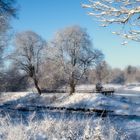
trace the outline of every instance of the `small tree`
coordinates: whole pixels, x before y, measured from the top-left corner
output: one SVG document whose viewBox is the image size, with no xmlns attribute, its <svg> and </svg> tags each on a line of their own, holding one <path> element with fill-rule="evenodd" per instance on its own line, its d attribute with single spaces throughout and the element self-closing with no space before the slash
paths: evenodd
<svg viewBox="0 0 140 140">
<path fill-rule="evenodd" d="M 104 61 L 103 62 L 98 64 L 96 67 L 95 74 L 96 72 L 96 78 L 98 82 L 102 83 L 103 82 L 108 83 L 110 79 L 109 78 L 110 72 L 111 74 L 111 69 L 108 64 Z"/>
<path fill-rule="evenodd" d="M 25 31 L 27 32 L 22 32 L 17 34 L 15 40 L 15 46 L 16 46 L 14 54 L 13 53 L 12 57 L 16 62 L 18 67 L 22 70 L 32 79 L 39 94 L 41 94 L 41 90 L 38 83 L 39 79 L 40 64 L 41 64 L 42 57 L 42 53 L 43 47 L 44 47 L 46 43 L 45 42 L 40 36 L 35 33 L 31 31 Z"/>
<path fill-rule="evenodd" d="M 124 71 L 126 80 L 127 83 L 136 82 L 136 78 L 137 68 L 133 66 L 130 65 L 126 67 Z"/>
<path fill-rule="evenodd" d="M 111 83 L 118 84 L 125 84 L 126 80 L 125 76 L 124 71 L 118 68 L 116 68 L 112 70 Z"/>
<path fill-rule="evenodd" d="M 103 55 L 101 51 L 98 50 L 93 48 L 90 38 L 85 29 L 78 26 L 71 26 L 73 27 L 68 27 L 58 32 L 57 33 L 53 42 L 54 45 L 57 51 L 56 56 L 57 56 L 57 60 L 63 68 L 65 75 L 66 78 L 70 87 L 70 95 L 75 92 L 75 88 L 78 82 L 89 68 L 90 67 L 98 63 L 103 59 Z"/>
</svg>

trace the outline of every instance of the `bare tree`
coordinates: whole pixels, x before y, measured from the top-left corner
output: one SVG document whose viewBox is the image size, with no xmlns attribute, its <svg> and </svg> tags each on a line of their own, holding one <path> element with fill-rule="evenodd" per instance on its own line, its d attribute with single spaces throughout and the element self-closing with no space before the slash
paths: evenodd
<svg viewBox="0 0 140 140">
<path fill-rule="evenodd" d="M 21 70 L 25 71 L 28 76 L 32 79 L 39 94 L 41 94 L 41 90 L 38 83 L 39 79 L 40 63 L 41 65 L 42 56 L 42 52 L 44 45 L 45 47 L 46 42 L 37 34 L 31 31 L 25 31 L 27 32 L 22 32 L 17 34 L 15 40 L 15 46 L 16 46 L 14 54 L 12 55 L 12 59 L 14 59 L 16 61 L 17 65 Z"/>
<path fill-rule="evenodd" d="M 133 66 L 130 65 L 128 66 L 124 69 L 125 76 L 126 78 L 126 82 L 129 83 L 136 82 L 136 78 L 137 68 Z"/>
<path fill-rule="evenodd" d="M 104 61 L 103 62 L 98 64 L 96 67 L 95 74 L 96 72 L 96 78 L 98 82 L 103 83 L 101 82 L 107 83 L 111 80 L 109 80 L 110 76 L 109 78 L 111 71 L 111 69 L 108 64 Z"/>
<path fill-rule="evenodd" d="M 114 68 L 116 69 L 112 69 L 111 83 L 118 84 L 125 84 L 126 80 L 125 76 L 124 71 L 118 68 Z"/>
<path fill-rule="evenodd" d="M 57 51 L 57 61 L 59 61 L 61 66 L 62 66 L 65 73 L 66 78 L 70 87 L 70 95 L 75 92 L 75 88 L 78 82 L 89 68 L 97 63 L 98 63 L 103 59 L 103 55 L 102 52 L 96 49 L 94 49 L 92 44 L 90 38 L 85 29 L 78 26 L 71 26 L 73 27 L 68 27 L 56 33 L 55 39 L 54 39 L 53 43 Z"/>
<path fill-rule="evenodd" d="M 122 25 L 123 29 L 122 27 L 120 31 L 113 31 L 113 33 L 121 36 L 124 38 L 129 39 L 140 42 L 140 28 L 139 30 L 140 24 L 140 1 L 138 0 L 88 0 L 88 4 L 85 4 L 81 5 L 85 8 L 89 8 L 91 10 L 87 13 L 90 15 L 96 18 L 101 22 L 101 26 L 103 26 L 105 27 L 111 24 L 117 24 Z"/>
</svg>

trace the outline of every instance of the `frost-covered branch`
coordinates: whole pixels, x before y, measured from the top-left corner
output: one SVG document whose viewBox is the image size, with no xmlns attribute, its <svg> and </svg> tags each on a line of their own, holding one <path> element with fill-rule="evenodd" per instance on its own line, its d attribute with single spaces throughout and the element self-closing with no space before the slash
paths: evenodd
<svg viewBox="0 0 140 140">
<path fill-rule="evenodd" d="M 139 28 L 140 24 L 140 0 L 102 0 L 88 0 L 89 3 L 87 4 L 82 4 L 82 7 L 90 9 L 90 10 L 88 13 L 88 15 L 95 17 L 97 20 L 101 22 L 101 26 L 105 27 L 111 24 L 116 23 L 114 24 L 125 25 L 125 27 L 123 26 L 123 30 L 115 32 L 112 33 L 119 35 L 124 38 L 140 42 L 140 32 Z"/>
</svg>

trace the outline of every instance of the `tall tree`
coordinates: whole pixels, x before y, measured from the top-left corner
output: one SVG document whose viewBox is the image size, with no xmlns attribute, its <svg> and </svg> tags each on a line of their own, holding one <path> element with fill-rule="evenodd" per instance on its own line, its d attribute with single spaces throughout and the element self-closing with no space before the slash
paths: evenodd
<svg viewBox="0 0 140 140">
<path fill-rule="evenodd" d="M 15 40 L 15 46 L 16 46 L 14 54 L 12 55 L 12 59 L 16 62 L 18 67 L 22 70 L 25 71 L 28 76 L 32 79 L 39 94 L 41 94 L 41 90 L 39 86 L 39 75 L 40 67 L 42 59 L 42 52 L 43 48 L 46 44 L 46 42 L 37 34 L 31 31 L 26 31 L 17 34 Z"/>
<path fill-rule="evenodd" d="M 138 0 L 88 0 L 88 4 L 85 4 L 81 5 L 85 8 L 89 8 L 91 10 L 87 13 L 90 15 L 98 19 L 101 23 L 101 25 L 106 27 L 107 26 L 111 24 L 118 24 L 122 26 L 123 28 L 122 27 L 120 31 L 113 31 L 112 33 L 119 35 L 124 38 L 129 39 L 140 42 L 140 28 L 139 30 L 140 24 L 140 1 Z"/>
<path fill-rule="evenodd" d="M 53 44 L 54 44 L 57 51 L 57 59 L 60 63 L 63 68 L 67 80 L 70 87 L 70 94 L 74 93 L 75 92 L 75 88 L 78 82 L 89 68 L 90 67 L 103 60 L 103 56 L 102 52 L 94 48 L 92 44 L 89 36 L 85 29 L 78 26 L 71 26 L 73 27 L 68 27 L 56 33 L 55 40 L 54 38 Z"/>
</svg>

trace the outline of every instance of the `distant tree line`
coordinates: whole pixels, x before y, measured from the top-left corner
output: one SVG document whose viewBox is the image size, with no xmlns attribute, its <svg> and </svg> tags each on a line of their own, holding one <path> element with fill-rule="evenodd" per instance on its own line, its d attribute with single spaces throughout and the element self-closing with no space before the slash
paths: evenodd
<svg viewBox="0 0 140 140">
<path fill-rule="evenodd" d="M 78 84 L 95 84 L 99 82 L 106 84 L 112 83 L 113 84 L 124 84 L 131 83 L 140 82 L 140 67 L 130 66 L 130 65 L 123 69 L 124 70 L 117 68 L 111 68 L 105 61 L 101 61 L 103 62 L 93 68 L 88 69 L 85 74 L 78 82 Z M 48 60 L 41 65 L 41 71 L 39 75 L 39 83 L 40 89 L 44 90 L 45 89 L 51 90 L 60 88 L 64 86 L 68 86 L 69 84 L 66 78 L 67 76 L 63 70 L 57 67 L 59 65 L 52 60 Z M 33 87 L 33 81 L 30 81 L 30 79 L 26 73 L 20 71 L 17 67 L 15 63 L 11 63 L 12 67 L 11 65 L 7 70 L 1 71 L 0 76 L 0 91 L 24 91 L 31 87 Z"/>
<path fill-rule="evenodd" d="M 121 84 L 136 83 L 140 82 L 140 67 L 130 66 L 132 65 L 130 65 L 123 69 L 117 68 L 110 68 L 112 67 L 108 65 L 107 62 L 104 61 L 102 62 L 98 65 L 97 65 L 95 69 L 90 69 L 87 73 L 86 79 L 87 77 L 87 83 L 91 84 L 95 84 L 99 82 L 100 82 L 104 84 L 112 83 L 113 84 Z"/>
</svg>

